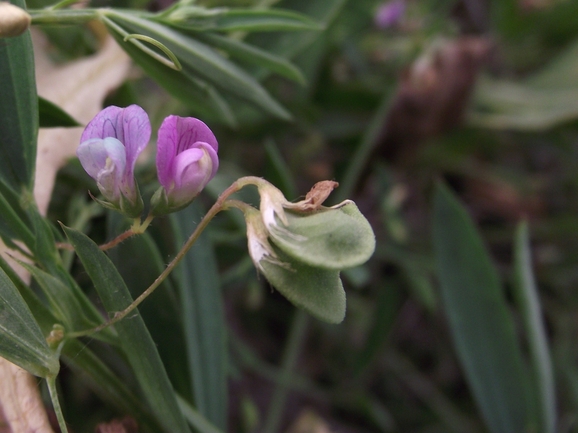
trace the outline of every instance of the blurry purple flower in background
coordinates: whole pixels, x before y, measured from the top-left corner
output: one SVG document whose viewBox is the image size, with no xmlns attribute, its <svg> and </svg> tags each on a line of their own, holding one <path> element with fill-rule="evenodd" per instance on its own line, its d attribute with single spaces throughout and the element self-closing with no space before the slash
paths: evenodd
<svg viewBox="0 0 578 433">
<path fill-rule="evenodd" d="M 397 24 L 404 15 L 406 6 L 404 0 L 393 0 L 382 4 L 378 9 L 375 15 L 374 20 L 377 27 L 384 29 L 391 27 Z"/>
<path fill-rule="evenodd" d="M 214 135 L 207 125 L 198 119 L 190 117 L 185 118 L 173 115 L 166 118 L 159 129 L 157 145 L 157 155 L 156 162 L 159 181 L 164 189 L 165 199 L 159 210 L 166 206 L 171 210 L 177 210 L 189 204 L 202 190 L 217 172 L 219 162 L 217 154 L 218 144 Z"/>
<path fill-rule="evenodd" d="M 132 213 L 138 212 L 140 198 L 134 180 L 134 167 L 138 156 L 149 142 L 151 131 L 148 115 L 142 108 L 136 105 L 132 105 L 126 108 L 110 106 L 98 113 L 85 129 L 81 138 L 81 143 L 77 150 L 77 155 L 84 169 L 95 180 L 100 191 L 113 207 L 122 209 L 127 205 L 132 208 Z"/>
</svg>

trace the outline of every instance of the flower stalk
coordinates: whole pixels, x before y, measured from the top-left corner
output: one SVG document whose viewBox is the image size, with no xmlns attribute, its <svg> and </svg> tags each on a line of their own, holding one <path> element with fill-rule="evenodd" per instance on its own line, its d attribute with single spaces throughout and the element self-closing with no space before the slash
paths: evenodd
<svg viewBox="0 0 578 433">
<path fill-rule="evenodd" d="M 240 190 L 247 183 L 241 182 L 244 178 L 241 178 L 230 186 L 222 193 L 214 204 L 199 223 L 185 244 L 165 269 L 145 291 L 140 295 L 125 309 L 116 313 L 110 320 L 94 328 L 82 331 L 72 332 L 66 334 L 66 338 L 76 338 L 93 334 L 109 327 L 123 319 L 128 315 L 136 308 L 149 296 L 155 291 L 182 260 L 186 254 L 198 239 L 209 223 L 219 212 L 228 208 L 229 206 L 227 202 L 228 197 Z"/>
</svg>

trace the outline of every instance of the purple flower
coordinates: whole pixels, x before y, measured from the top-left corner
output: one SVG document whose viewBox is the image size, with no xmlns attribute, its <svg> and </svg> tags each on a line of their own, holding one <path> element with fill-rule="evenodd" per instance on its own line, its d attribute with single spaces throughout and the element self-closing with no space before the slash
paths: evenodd
<svg viewBox="0 0 578 433">
<path fill-rule="evenodd" d="M 218 144 L 214 135 L 207 125 L 198 119 L 189 117 L 182 117 L 171 115 L 164 120 L 159 130 L 158 136 L 156 165 L 157 165 L 158 178 L 164 190 L 164 203 L 159 207 L 159 203 L 152 204 L 157 213 L 164 213 L 168 210 L 172 211 L 177 210 L 187 205 L 197 196 L 216 173 L 219 163 L 217 154 Z"/>
<path fill-rule="evenodd" d="M 374 19 L 376 26 L 383 29 L 388 28 L 398 23 L 399 20 L 401 19 L 405 12 L 405 5 L 404 0 L 394 0 L 382 4 L 378 9 Z"/>
<path fill-rule="evenodd" d="M 136 187 L 134 179 L 134 168 L 137 158 L 148 143 L 151 133 L 150 122 L 146 113 L 140 106 L 132 105 L 126 108 L 110 106 L 101 111 L 86 127 L 81 138 L 81 143 L 76 153 L 83 167 L 90 176 L 96 180 L 98 188 L 109 203 L 105 203 L 113 208 L 120 209 L 131 216 L 139 215 L 142 208 L 142 201 Z"/>
</svg>

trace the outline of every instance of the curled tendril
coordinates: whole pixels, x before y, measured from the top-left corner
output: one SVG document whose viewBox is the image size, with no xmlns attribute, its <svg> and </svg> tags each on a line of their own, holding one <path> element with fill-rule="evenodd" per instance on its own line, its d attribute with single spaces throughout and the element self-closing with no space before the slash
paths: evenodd
<svg viewBox="0 0 578 433">
<path fill-rule="evenodd" d="M 182 65 L 174 53 L 166 46 L 157 40 L 148 36 L 140 34 L 129 34 L 124 37 L 123 41 L 130 41 L 139 48 L 161 63 L 177 71 L 182 71 Z M 138 42 L 139 41 L 144 41 L 154 46 L 163 52 L 168 58 L 163 57 L 149 48 Z"/>
<path fill-rule="evenodd" d="M 179 60 L 171 50 L 163 44 L 157 40 L 148 36 L 140 34 L 130 34 L 120 26 L 107 17 L 103 12 L 100 17 L 107 25 L 123 36 L 123 41 L 129 41 L 145 53 L 169 68 L 178 71 L 182 71 L 182 66 Z M 168 58 L 164 57 L 158 53 L 146 46 L 141 41 L 147 42 L 162 51 Z"/>
</svg>

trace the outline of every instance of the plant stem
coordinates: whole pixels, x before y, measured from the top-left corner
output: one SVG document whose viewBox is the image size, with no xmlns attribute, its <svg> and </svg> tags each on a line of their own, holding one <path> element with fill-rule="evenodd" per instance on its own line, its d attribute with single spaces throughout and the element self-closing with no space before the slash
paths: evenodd
<svg viewBox="0 0 578 433">
<path fill-rule="evenodd" d="M 340 187 L 337 191 L 335 197 L 336 202 L 340 202 L 352 195 L 353 191 L 361 176 L 383 127 L 384 122 L 393 102 L 395 94 L 387 91 L 382 98 L 381 102 L 374 115 L 353 156 L 352 162 L 350 163 L 342 181 L 340 181 Z"/>
<path fill-rule="evenodd" d="M 117 245 L 123 241 L 136 234 L 138 233 L 134 232 L 132 228 L 122 233 L 115 238 L 108 242 L 99 246 L 99 250 L 105 251 Z"/>
<path fill-rule="evenodd" d="M 60 9 L 78 2 L 82 0 L 63 0 L 59 2 L 58 2 L 55 4 L 46 8 L 48 10 L 55 10 Z"/>
<path fill-rule="evenodd" d="M 84 23 L 94 19 L 98 18 L 99 14 L 98 9 L 64 9 L 60 10 L 48 9 L 30 9 L 27 11 L 31 16 L 32 20 L 32 24 L 37 25 L 39 24 L 44 25 L 76 25 Z"/>
<path fill-rule="evenodd" d="M 287 382 L 289 382 L 291 374 L 294 369 L 302 347 L 306 333 L 309 316 L 304 310 L 297 309 L 295 313 L 287 343 L 284 351 L 279 381 L 276 387 L 269 407 L 268 414 L 262 433 L 275 433 L 279 431 L 279 427 L 282 420 L 283 412 L 288 392 Z"/>
<path fill-rule="evenodd" d="M 56 386 L 56 375 L 46 377 L 48 387 L 50 396 L 60 429 L 62 433 L 68 433 L 66 423 L 62 411 L 58 397 Z"/>
<path fill-rule="evenodd" d="M 136 308 L 162 283 L 185 256 L 189 250 L 196 241 L 212 219 L 221 211 L 227 208 L 226 201 L 228 197 L 238 191 L 243 187 L 256 181 L 262 182 L 262 179 L 254 177 L 246 177 L 239 179 L 226 189 L 219 197 L 215 203 L 199 223 L 187 241 L 179 252 L 165 269 L 145 291 L 140 295 L 125 309 L 119 312 L 116 312 L 113 318 L 97 327 L 82 331 L 68 333 L 67 338 L 75 338 L 92 334 L 100 331 L 112 325 L 126 317 Z"/>
<path fill-rule="evenodd" d="M 150 215 L 141 223 L 139 218 L 135 218 L 133 225 L 130 229 L 122 233 L 115 238 L 108 242 L 99 246 L 99 250 L 105 251 L 117 245 L 123 241 L 134 235 L 139 235 L 144 233 L 154 218 L 154 216 Z M 72 244 L 61 242 L 55 244 L 57 248 L 72 251 L 74 251 Z"/>
</svg>

